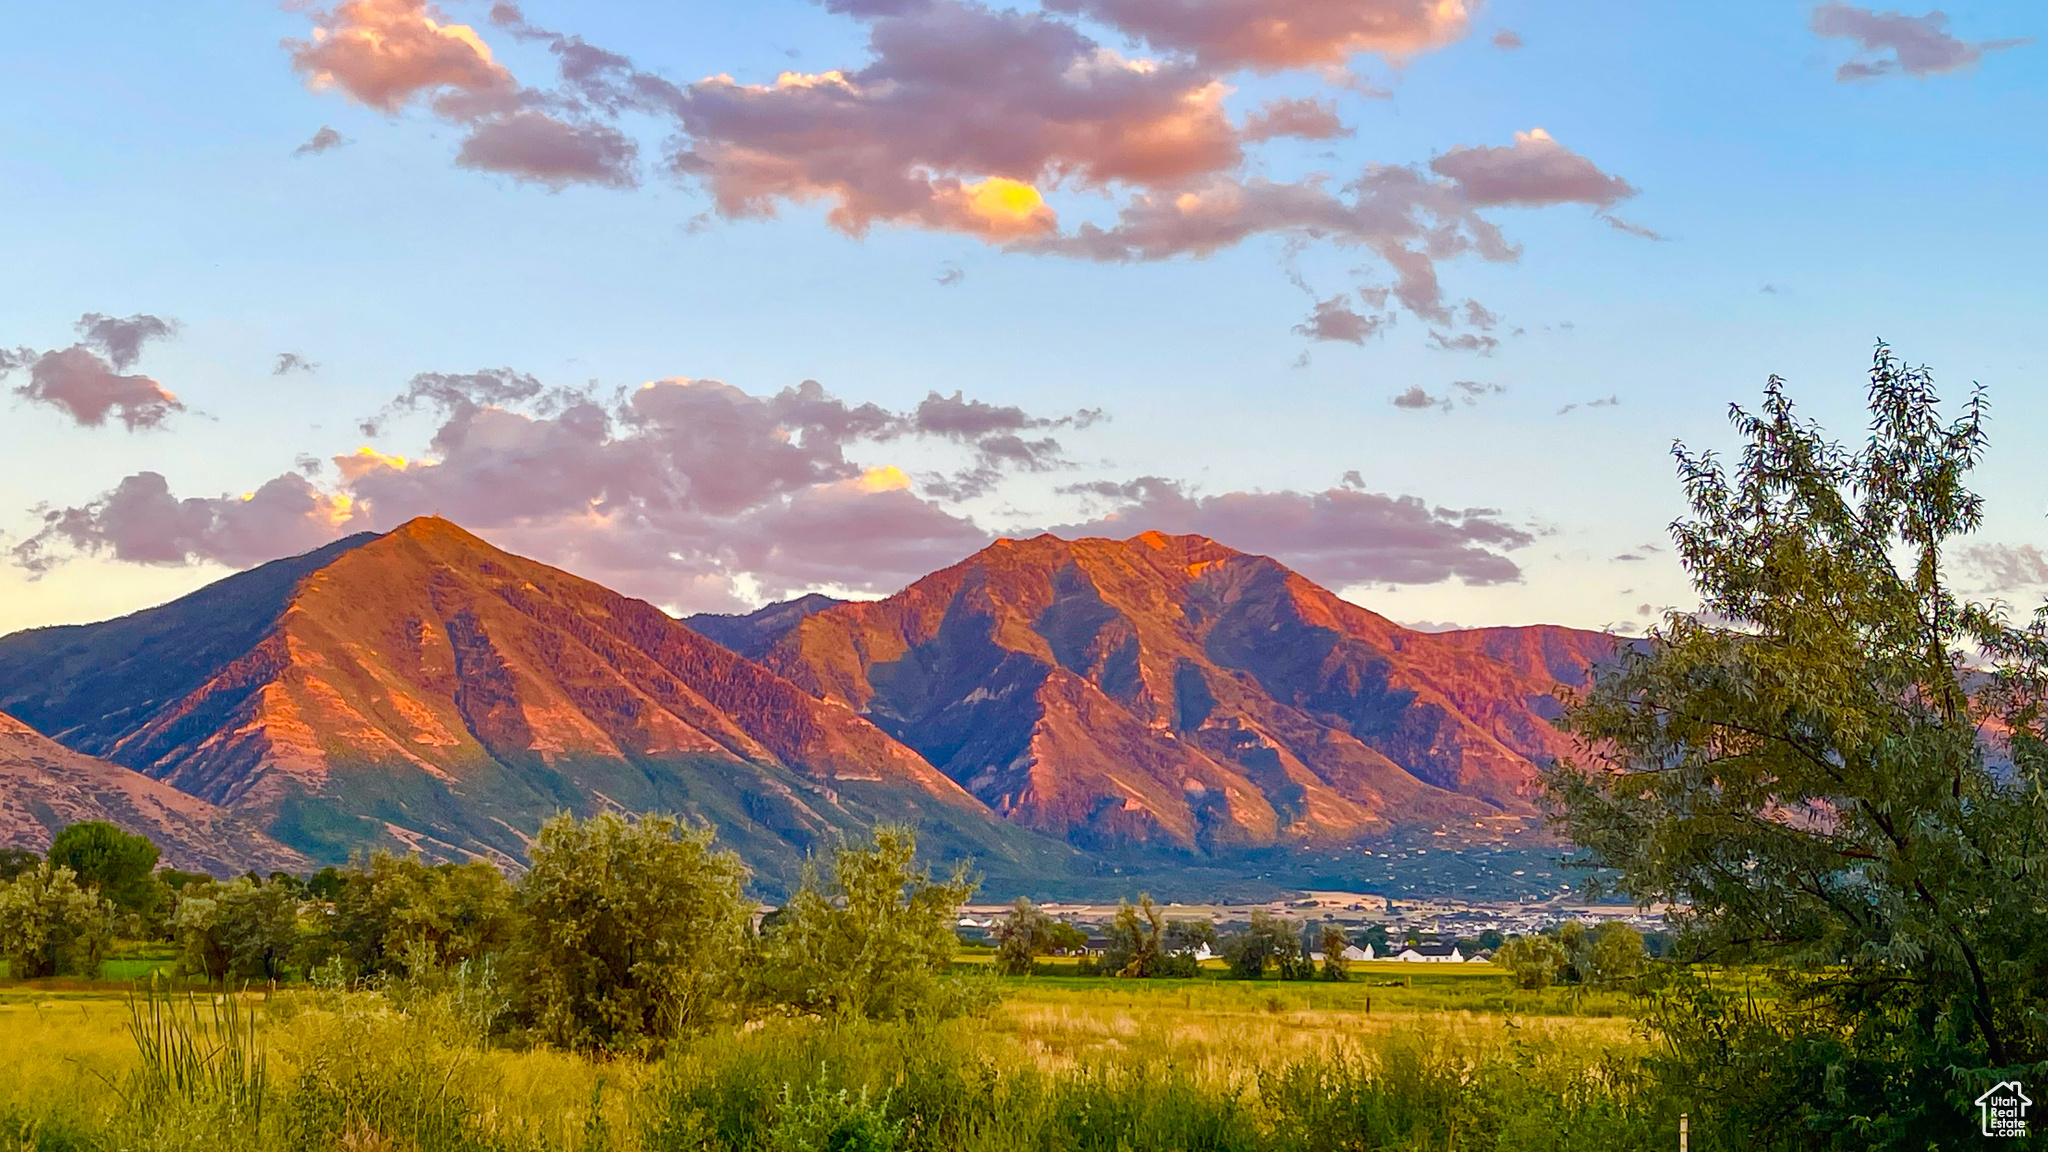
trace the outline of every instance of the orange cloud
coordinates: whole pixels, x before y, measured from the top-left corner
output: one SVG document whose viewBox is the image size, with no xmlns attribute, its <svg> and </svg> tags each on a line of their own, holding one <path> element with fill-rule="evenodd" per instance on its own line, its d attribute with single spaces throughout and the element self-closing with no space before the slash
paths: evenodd
<svg viewBox="0 0 2048 1152">
<path fill-rule="evenodd" d="M 369 446 L 362 446 L 353 454 L 335 456 L 333 460 L 345 484 L 352 484 L 368 474 L 382 470 L 404 472 L 409 466 L 408 461 L 402 456 L 384 454 Z"/>
<path fill-rule="evenodd" d="M 314 89 L 337 88 L 356 101 L 384 113 L 395 113 L 421 93 L 446 91 L 504 106 L 517 87 L 509 71 L 495 61 L 489 48 L 471 26 L 442 22 L 425 0 L 346 0 L 330 12 L 315 12 L 316 25 L 309 39 L 284 41 L 295 67 Z"/>
</svg>

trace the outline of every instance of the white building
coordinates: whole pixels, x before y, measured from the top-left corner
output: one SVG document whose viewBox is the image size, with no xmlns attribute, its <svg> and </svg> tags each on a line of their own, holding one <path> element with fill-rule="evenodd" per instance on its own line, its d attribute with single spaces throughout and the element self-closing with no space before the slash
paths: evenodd
<svg viewBox="0 0 2048 1152">
<path fill-rule="evenodd" d="M 1440 963 L 1464 963 L 1465 958 L 1455 944 L 1417 944 L 1404 946 L 1399 953 L 1388 958 L 1405 962 Z"/>
</svg>

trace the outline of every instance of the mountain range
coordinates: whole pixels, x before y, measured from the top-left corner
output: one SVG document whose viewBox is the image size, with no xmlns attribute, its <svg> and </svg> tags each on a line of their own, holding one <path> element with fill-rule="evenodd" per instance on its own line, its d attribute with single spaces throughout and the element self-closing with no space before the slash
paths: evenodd
<svg viewBox="0 0 2048 1152">
<path fill-rule="evenodd" d="M 1335 851 L 1421 830 L 1464 844 L 1518 844 L 1541 837 L 1533 789 L 1538 765 L 1568 750 L 1554 726 L 1560 686 L 1582 686 L 1618 643 L 1606 634 L 1547 627 L 1418 633 L 1341 599 L 1276 562 L 1194 536 L 1003 540 L 878 602 L 810 596 L 741 616 L 675 617 L 565 572 L 496 549 L 445 520 L 425 518 L 231 576 L 177 601 L 104 623 L 35 629 L 0 638 L 0 709 L 95 767 L 197 802 L 308 861 L 331 862 L 374 846 L 518 866 L 538 824 L 555 811 L 674 809 L 713 822 L 771 888 L 786 885 L 809 853 L 881 819 L 914 822 L 938 857 L 972 856 L 997 888 L 1086 877 L 1136 861 L 1223 867 L 1244 854 Z"/>
</svg>

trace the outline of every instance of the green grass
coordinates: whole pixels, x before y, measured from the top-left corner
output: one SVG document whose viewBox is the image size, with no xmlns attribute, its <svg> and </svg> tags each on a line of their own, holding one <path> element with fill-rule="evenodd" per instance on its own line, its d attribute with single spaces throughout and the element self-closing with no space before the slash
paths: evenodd
<svg viewBox="0 0 2048 1152">
<path fill-rule="evenodd" d="M 186 1053 L 175 1077 L 137 1052 L 129 998 L 110 984 L 0 984 L 0 1148 L 405 1150 L 823 1152 L 1169 1150 L 1514 1149 L 1663 1147 L 1676 1115 L 1645 1091 L 1626 1058 L 1644 1045 L 1615 994 L 1519 993 L 1495 970 L 1361 964 L 1352 982 L 1144 981 L 1050 975 L 1004 979 L 1005 1000 L 986 1015 L 927 1026 L 778 1019 L 720 1028 L 677 1045 L 662 1062 L 592 1061 L 545 1049 L 518 1050 L 474 1044 L 446 1005 L 429 999 L 402 1013 L 378 993 L 254 992 L 239 997 L 242 1044 L 222 1042 L 215 995 L 181 993 L 151 1021 L 157 1051 Z M 260 1083 L 209 1062 L 227 1050 L 261 1072 Z M 120 962 L 141 965 L 161 958 L 126 954 Z"/>
</svg>

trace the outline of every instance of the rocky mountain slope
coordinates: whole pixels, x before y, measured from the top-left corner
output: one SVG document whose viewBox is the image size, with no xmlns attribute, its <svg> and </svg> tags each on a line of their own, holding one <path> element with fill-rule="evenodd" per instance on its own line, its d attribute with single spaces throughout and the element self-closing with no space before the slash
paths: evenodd
<svg viewBox="0 0 2048 1152">
<path fill-rule="evenodd" d="M 176 868 L 228 877 L 252 870 L 266 874 L 275 870 L 302 872 L 310 866 L 306 857 L 266 836 L 254 823 L 124 767 L 68 750 L 13 717 L 0 712 L 0 847 L 46 850 L 56 832 L 73 823 L 102 820 L 151 839 L 160 849 L 162 862 Z"/>
<path fill-rule="evenodd" d="M 992 870 L 1058 868 L 1065 849 L 993 819 L 985 806 L 924 760 L 842 704 L 822 701 L 638 600 L 494 548 L 445 521 L 427 518 L 233 576 L 179 601 L 104 624 L 34 630 L 0 639 L 0 705 L 63 742 L 260 821 L 274 836 L 322 861 L 371 844 L 516 864 L 538 822 L 558 809 L 681 810 L 710 820 L 759 867 L 787 873 L 805 852 L 882 817 L 921 822 L 941 854 L 973 853 Z"/>
<path fill-rule="evenodd" d="M 972 855 L 995 883 L 1022 890 L 1134 867 L 1222 866 L 1303 850 L 1335 863 L 1356 844 L 1440 831 L 1452 843 L 1514 844 L 1537 838 L 1534 774 L 1569 745 L 1552 726 L 1560 686 L 1581 686 L 1618 643 L 1607 635 L 1544 626 L 1420 634 L 1347 602 L 1273 561 L 1194 536 L 1004 540 L 879 602 L 844 603 L 816 595 L 742 616 L 673 617 L 566 573 L 498 550 L 445 521 L 428 518 L 247 571 L 164 606 L 100 624 L 31 630 L 0 639 L 0 706 L 73 751 L 115 762 L 185 794 L 232 813 L 318 863 L 373 845 L 518 865 L 537 825 L 556 810 L 677 810 L 712 821 L 773 888 L 789 881 L 806 854 L 882 818 L 918 823 L 937 857 Z"/>
<path fill-rule="evenodd" d="M 1127 540 L 1007 539 L 882 601 L 755 615 L 746 641 L 769 667 L 829 701 L 843 703 L 915 749 L 999 814 L 1091 849 L 1140 844 L 1205 852 L 1355 842 L 1405 827 L 1430 826 L 1466 841 L 1528 835 L 1536 827 L 1533 785 L 1538 764 L 1568 752 L 1568 740 L 1548 723 L 1559 711 L 1555 688 L 1585 683 L 1593 664 L 1614 654 L 1616 640 L 1603 634 L 1548 627 L 1437 634 L 1414 632 L 1345 601 L 1268 558 L 1243 554 L 1201 537 L 1149 533 Z"/>
</svg>

